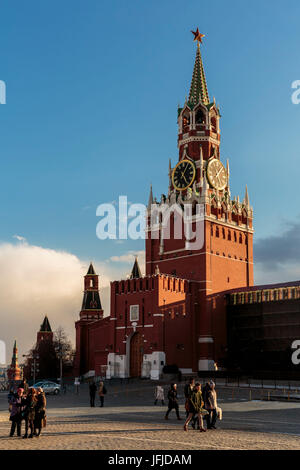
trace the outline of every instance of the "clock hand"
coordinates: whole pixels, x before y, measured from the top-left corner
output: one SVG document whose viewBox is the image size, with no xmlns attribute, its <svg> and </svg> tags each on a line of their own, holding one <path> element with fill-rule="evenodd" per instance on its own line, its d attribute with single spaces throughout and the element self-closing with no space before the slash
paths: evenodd
<svg viewBox="0 0 300 470">
<path fill-rule="evenodd" d="M 183 176 L 187 170 L 188 166 L 187 164 L 186 167 L 183 173 Z"/>
<path fill-rule="evenodd" d="M 186 183 L 187 185 L 188 183 L 185 177 L 183 172 L 181 172 L 181 175 L 184 179 Z"/>
</svg>

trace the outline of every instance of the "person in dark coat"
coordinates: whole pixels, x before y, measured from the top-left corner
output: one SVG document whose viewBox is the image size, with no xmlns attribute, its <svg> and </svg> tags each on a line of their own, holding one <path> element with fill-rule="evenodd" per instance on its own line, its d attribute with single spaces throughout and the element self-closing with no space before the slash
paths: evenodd
<svg viewBox="0 0 300 470">
<path fill-rule="evenodd" d="M 26 378 L 24 378 L 21 383 L 20 386 L 21 389 L 22 387 L 24 391 L 23 394 L 25 396 L 27 396 L 29 389 L 28 382 L 27 384 Z"/>
<path fill-rule="evenodd" d="M 167 412 L 165 416 L 165 419 L 168 420 L 168 416 L 171 410 L 174 409 L 176 409 L 175 410 L 177 417 L 178 420 L 182 420 L 181 419 L 179 415 L 179 407 L 177 397 L 177 384 L 171 384 L 171 387 L 169 391 L 168 392 L 168 400 L 169 400 L 168 404 L 168 408 Z"/>
<path fill-rule="evenodd" d="M 34 431 L 34 436 L 39 437 L 41 433 L 41 430 L 46 419 L 46 399 L 45 394 L 42 388 L 38 388 L 37 391 L 37 397 L 36 395 L 37 400 L 35 410 Z"/>
<path fill-rule="evenodd" d="M 25 421 L 25 433 L 23 437 L 24 439 L 27 438 L 33 438 L 34 432 L 35 411 L 37 402 L 37 394 L 35 389 L 34 388 L 30 388 L 27 396 L 25 400 L 25 406 L 23 414 Z M 28 430 L 30 427 L 30 434 L 28 437 Z"/>
<path fill-rule="evenodd" d="M 204 404 L 202 397 L 201 388 L 201 387 L 200 383 L 196 383 L 193 392 L 190 397 L 189 399 L 189 403 L 188 408 L 189 414 L 186 421 L 184 425 L 184 430 L 188 432 L 188 426 L 189 422 L 193 417 L 196 413 L 198 415 L 199 427 L 200 432 L 205 432 L 206 430 L 203 425 L 203 415 L 207 415 L 207 411 L 203 408 Z"/>
<path fill-rule="evenodd" d="M 16 429 L 17 429 L 17 436 L 20 437 L 21 435 L 21 429 L 22 413 L 25 403 L 25 401 L 23 395 L 23 390 L 22 388 L 18 388 L 17 393 L 11 395 L 9 402 L 10 417 L 10 421 L 12 422 L 11 426 L 10 437 L 13 437 Z"/>
<path fill-rule="evenodd" d="M 97 389 L 97 387 L 94 381 L 89 384 L 90 403 L 90 406 L 93 407 L 95 406 L 95 397 Z"/>
<path fill-rule="evenodd" d="M 184 388 L 185 401 L 186 417 L 187 418 L 189 414 L 189 400 L 193 392 L 195 385 L 195 380 L 194 378 L 190 378 L 189 383 L 186 384 Z M 192 426 L 194 430 L 197 419 L 197 417 L 193 417 L 192 420 Z M 199 429 L 199 424 L 198 427 Z"/>
</svg>

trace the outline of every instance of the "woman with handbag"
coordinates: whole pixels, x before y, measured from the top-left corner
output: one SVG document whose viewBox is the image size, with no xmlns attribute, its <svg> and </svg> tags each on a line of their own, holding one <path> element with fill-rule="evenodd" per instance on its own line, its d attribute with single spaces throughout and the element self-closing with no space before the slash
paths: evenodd
<svg viewBox="0 0 300 470">
<path fill-rule="evenodd" d="M 199 427 L 199 431 L 202 432 L 206 432 L 206 430 L 203 425 L 203 418 L 207 413 L 207 411 L 203 408 L 204 404 L 202 398 L 201 387 L 200 383 L 196 383 L 193 391 L 188 401 L 188 410 L 189 414 L 186 421 L 184 425 L 184 431 L 188 431 L 188 425 L 190 421 L 196 413 L 198 415 Z"/>
<path fill-rule="evenodd" d="M 37 401 L 35 409 L 34 431 L 34 436 L 39 437 L 41 433 L 41 429 L 46 426 L 46 399 L 45 394 L 42 388 L 38 388 L 37 391 Z"/>
<path fill-rule="evenodd" d="M 25 433 L 23 437 L 23 439 L 28 438 L 33 438 L 34 432 L 34 428 L 35 412 L 37 401 L 37 393 L 35 389 L 30 387 L 27 397 L 25 401 L 25 408 L 22 414 L 22 415 L 25 420 Z M 30 434 L 28 437 L 28 430 L 30 427 Z"/>
</svg>

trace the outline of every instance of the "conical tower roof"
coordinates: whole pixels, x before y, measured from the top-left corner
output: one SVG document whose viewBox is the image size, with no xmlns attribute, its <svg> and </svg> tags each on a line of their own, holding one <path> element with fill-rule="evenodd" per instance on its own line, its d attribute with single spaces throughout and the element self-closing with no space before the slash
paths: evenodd
<svg viewBox="0 0 300 470">
<path fill-rule="evenodd" d="M 50 324 L 47 316 L 45 316 L 44 320 L 40 328 L 40 332 L 52 332 Z"/>
<path fill-rule="evenodd" d="M 137 278 L 141 278 L 142 276 L 141 272 L 137 259 L 137 257 L 135 257 L 135 261 L 132 270 L 131 275 L 131 279 Z"/>
<path fill-rule="evenodd" d="M 197 44 L 197 49 L 195 62 L 190 90 L 188 104 L 194 106 L 201 102 L 206 106 L 210 103 L 203 64 L 201 54 L 199 41 Z"/>
<path fill-rule="evenodd" d="M 87 275 L 96 275 L 96 273 L 93 266 L 92 262 L 91 262 L 88 270 Z"/>
</svg>

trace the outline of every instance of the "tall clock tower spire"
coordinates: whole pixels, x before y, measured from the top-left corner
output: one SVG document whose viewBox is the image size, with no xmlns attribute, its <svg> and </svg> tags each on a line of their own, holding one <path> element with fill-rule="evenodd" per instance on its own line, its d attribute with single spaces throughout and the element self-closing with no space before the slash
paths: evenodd
<svg viewBox="0 0 300 470">
<path fill-rule="evenodd" d="M 220 136 L 219 119 L 220 121 L 220 113 L 215 101 L 210 102 L 204 67 L 201 54 L 200 44 L 204 35 L 197 31 L 192 31 L 194 38 L 197 43 L 196 55 L 191 83 L 189 97 L 186 101 L 183 107 L 178 107 L 178 137 L 179 159 L 184 158 L 184 150 L 187 146 L 187 153 L 191 159 L 196 161 L 200 159 L 200 154 L 202 150 L 203 159 L 207 160 L 213 155 L 219 158 Z M 198 170 L 198 179 L 202 178 Z"/>
<path fill-rule="evenodd" d="M 201 55 L 199 41 L 197 47 L 196 57 L 192 79 L 189 96 L 188 103 L 193 106 L 196 106 L 200 102 L 207 106 L 210 103 L 209 98 L 204 69 Z"/>
<path fill-rule="evenodd" d="M 196 56 L 189 96 L 183 107 L 178 109 L 178 161 L 174 168 L 169 168 L 169 185 L 168 196 L 152 206 L 153 210 L 163 214 L 166 206 L 171 214 L 167 222 L 156 216 L 151 218 L 148 207 L 148 220 L 146 244 L 146 275 L 155 275 L 156 271 L 188 280 L 192 297 L 196 326 L 198 363 L 192 367 L 196 370 L 213 369 L 214 358 L 222 354 L 214 348 L 215 335 L 220 335 L 213 324 L 221 325 L 219 330 L 225 332 L 224 317 L 216 317 L 217 305 L 223 305 L 224 299 L 222 292 L 235 288 L 253 286 L 253 213 L 247 188 L 244 198 L 235 197 L 231 199 L 229 180 L 229 161 L 223 165 L 220 150 L 220 112 L 215 100 L 210 102 L 200 48 L 204 36 L 198 30 L 192 33 L 197 44 Z M 178 237 L 174 229 L 178 211 L 187 215 L 185 207 L 193 209 L 190 218 L 197 243 L 187 241 L 186 232 Z M 226 338 L 218 337 L 218 344 L 226 344 Z"/>
</svg>

